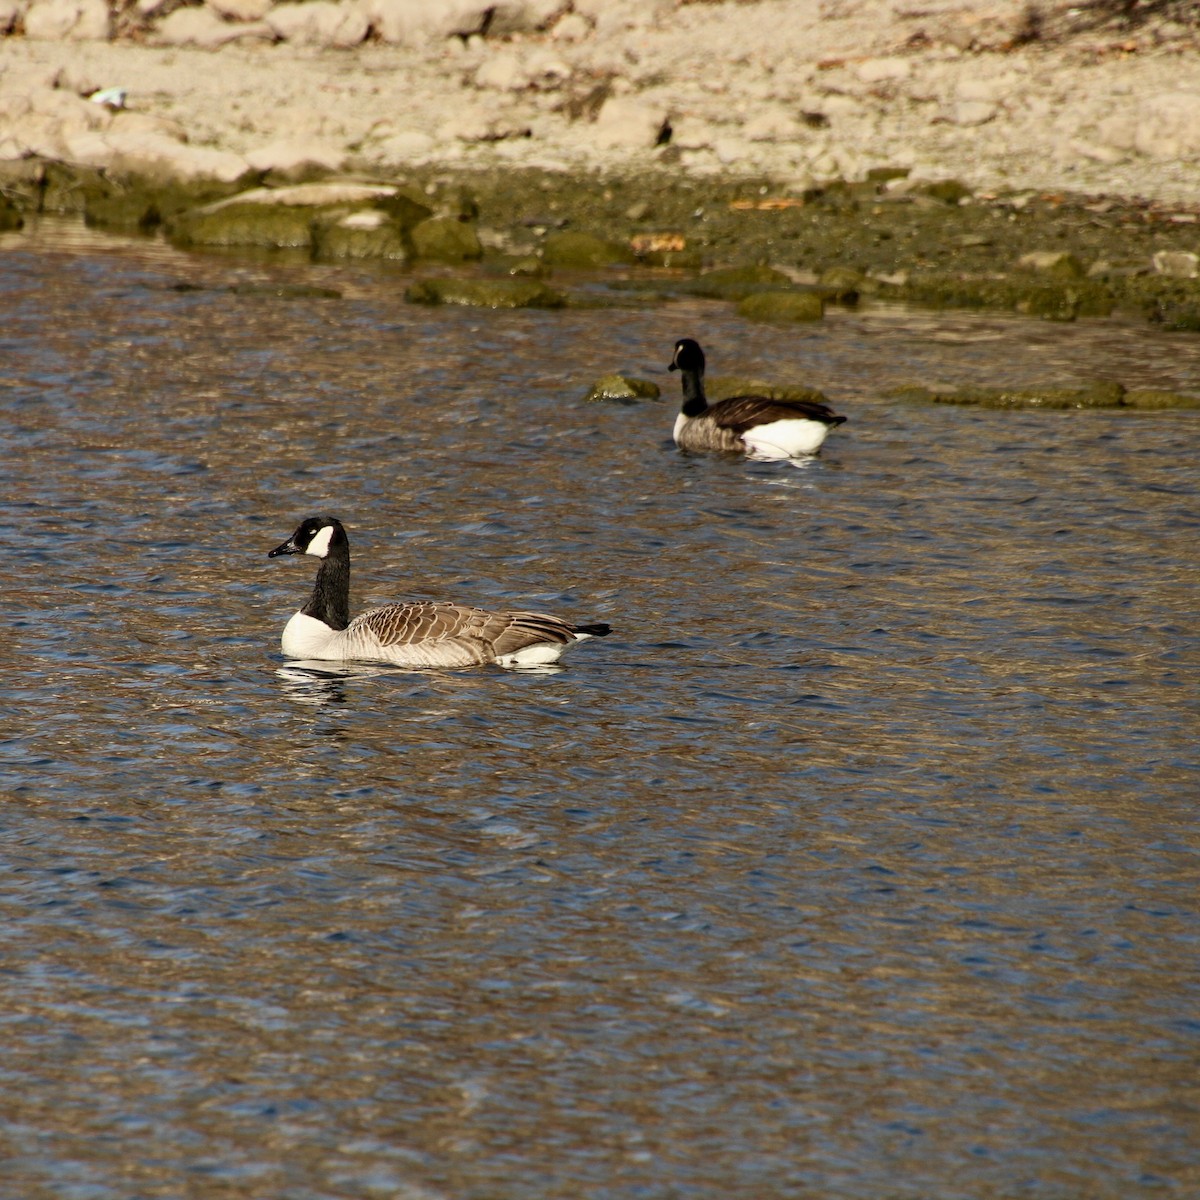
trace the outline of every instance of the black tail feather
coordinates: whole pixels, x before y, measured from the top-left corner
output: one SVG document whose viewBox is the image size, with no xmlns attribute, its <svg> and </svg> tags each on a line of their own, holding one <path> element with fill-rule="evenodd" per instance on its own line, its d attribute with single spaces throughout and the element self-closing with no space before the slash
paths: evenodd
<svg viewBox="0 0 1200 1200">
<path fill-rule="evenodd" d="M 578 634 L 587 634 L 592 636 L 603 637 L 611 634 L 611 627 L 606 623 L 594 623 L 592 624 L 583 624 L 574 626 L 574 631 Z"/>
</svg>

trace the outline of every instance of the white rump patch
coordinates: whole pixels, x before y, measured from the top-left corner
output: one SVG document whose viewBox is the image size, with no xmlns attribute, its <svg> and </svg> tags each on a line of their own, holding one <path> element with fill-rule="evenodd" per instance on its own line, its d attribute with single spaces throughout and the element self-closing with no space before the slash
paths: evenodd
<svg viewBox="0 0 1200 1200">
<path fill-rule="evenodd" d="M 327 526 L 320 529 L 314 536 L 305 550 L 305 554 L 323 558 L 327 556 L 333 532 L 333 526 Z"/>
<path fill-rule="evenodd" d="M 544 642 L 525 647 L 513 653 L 497 657 L 496 662 L 503 667 L 528 667 L 545 665 L 556 662 L 566 648 L 568 644 Z"/>
<path fill-rule="evenodd" d="M 824 441 L 831 428 L 822 422 L 803 418 L 780 420 L 752 427 L 743 434 L 742 438 L 748 449 L 757 457 L 776 459 L 815 454 Z"/>
</svg>

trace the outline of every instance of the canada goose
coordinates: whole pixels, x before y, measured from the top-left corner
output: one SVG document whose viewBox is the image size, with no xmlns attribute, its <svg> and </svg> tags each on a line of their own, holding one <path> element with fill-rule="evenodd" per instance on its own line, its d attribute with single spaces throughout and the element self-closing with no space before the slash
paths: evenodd
<svg viewBox="0 0 1200 1200">
<path fill-rule="evenodd" d="M 493 662 L 503 666 L 530 666 L 554 662 L 569 645 L 589 637 L 608 635 L 611 627 L 603 623 L 573 625 L 554 616 L 526 611 L 492 612 L 478 608 L 443 602 L 407 602 L 373 608 L 349 620 L 350 553 L 345 527 L 333 516 L 313 516 L 304 520 L 289 539 L 268 553 L 268 557 L 296 554 L 313 555 L 321 560 L 312 597 L 286 624 L 280 645 L 285 656 L 299 659 L 380 661 L 407 667 L 461 667 Z"/>
<path fill-rule="evenodd" d="M 677 342 L 669 369 L 681 371 L 683 405 L 674 425 L 673 438 L 680 448 L 695 451 L 719 450 L 743 452 L 758 458 L 780 459 L 816 454 L 829 431 L 846 420 L 825 405 L 814 401 L 772 399 L 758 395 L 734 396 L 709 405 L 704 390 L 705 357 L 699 343 L 686 337 Z"/>
</svg>

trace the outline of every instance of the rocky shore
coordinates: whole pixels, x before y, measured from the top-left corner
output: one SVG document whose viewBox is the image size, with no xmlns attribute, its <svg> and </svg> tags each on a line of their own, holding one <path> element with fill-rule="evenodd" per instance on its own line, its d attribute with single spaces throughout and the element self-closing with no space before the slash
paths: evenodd
<svg viewBox="0 0 1200 1200">
<path fill-rule="evenodd" d="M 922 304 L 1000 307 L 1058 320 L 1128 309 L 1178 330 L 1200 329 L 1200 98 L 1197 21 L 1170 21 L 1188 6 L 1155 6 L 1144 22 L 1104 0 L 1023 6 L 982 0 L 752 0 L 748 3 L 688 3 L 683 0 L 307 0 L 217 0 L 180 4 L 171 0 L 0 0 L 0 229 L 40 212 L 77 213 L 96 227 L 163 232 L 181 246 L 281 250 L 313 258 L 483 264 L 484 290 L 419 280 L 412 297 L 423 302 L 560 304 L 579 300 L 540 281 L 551 270 L 623 264 L 687 268 L 675 285 L 727 296 L 761 319 L 818 320 L 822 306 L 873 294 Z M 774 273 L 701 286 L 698 273 L 727 266 Z"/>
</svg>

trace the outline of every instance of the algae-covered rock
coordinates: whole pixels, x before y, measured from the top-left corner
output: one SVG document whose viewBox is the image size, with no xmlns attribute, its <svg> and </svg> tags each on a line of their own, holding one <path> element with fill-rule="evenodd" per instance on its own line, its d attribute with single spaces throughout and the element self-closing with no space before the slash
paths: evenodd
<svg viewBox="0 0 1200 1200">
<path fill-rule="evenodd" d="M 0 232 L 12 231 L 21 229 L 24 224 L 24 219 L 18 207 L 4 195 L 0 193 Z"/>
<path fill-rule="evenodd" d="M 943 180 L 928 184 L 921 189 L 924 194 L 943 203 L 951 205 L 958 205 L 962 200 L 971 196 L 972 192 L 967 186 L 956 180 Z"/>
<path fill-rule="evenodd" d="M 178 215 L 171 223 L 169 229 L 170 238 L 176 245 L 219 247 L 296 248 L 307 249 L 312 245 L 313 212 L 308 208 L 283 205 L 266 205 L 252 202 L 228 204 L 186 212 Z"/>
<path fill-rule="evenodd" d="M 283 248 L 312 248 L 315 228 L 319 225 L 331 226 L 353 212 L 384 211 L 395 229 L 402 229 L 423 210 L 392 185 L 343 182 L 325 182 L 295 185 L 283 188 L 255 188 L 213 203 L 183 211 L 166 220 L 168 236 L 177 244 L 188 246 Z"/>
<path fill-rule="evenodd" d="M 659 387 L 654 382 L 614 373 L 602 377 L 595 382 L 585 397 L 587 402 L 613 402 L 627 404 L 633 404 L 644 399 L 658 399 L 661 394 Z"/>
<path fill-rule="evenodd" d="M 751 265 L 742 267 L 719 268 L 702 274 L 686 289 L 696 295 L 728 300 L 740 300 L 756 292 L 790 286 L 791 279 L 781 271 L 764 265 Z"/>
<path fill-rule="evenodd" d="M 469 279 L 427 279 L 416 282 L 405 291 L 405 299 L 411 303 L 428 304 L 453 304 L 494 308 L 561 308 L 567 303 L 563 295 L 538 280 L 515 278 Z"/>
<path fill-rule="evenodd" d="M 380 210 L 367 210 L 315 221 L 312 228 L 313 258 L 323 261 L 346 259 L 380 259 L 404 262 L 411 257 L 411 249 L 403 228 Z"/>
<path fill-rule="evenodd" d="M 922 386 L 913 386 L 897 389 L 890 394 L 905 401 L 955 405 L 965 405 L 1001 409 L 1059 409 L 1114 408 L 1123 406 L 1126 390 L 1119 382 L 1093 381 L 1080 388 L 1042 387 L 1022 389 L 967 387 L 959 389 L 934 389 Z"/>
<path fill-rule="evenodd" d="M 821 320 L 824 312 L 824 302 L 819 294 L 809 291 L 768 291 L 751 294 L 737 304 L 737 313 L 751 320 L 786 322 L 803 322 Z"/>
<path fill-rule="evenodd" d="M 1125 392 L 1123 403 L 1125 407 L 1153 410 L 1162 409 L 1200 409 L 1200 395 L 1182 393 L 1153 389 L 1133 389 Z"/>
<path fill-rule="evenodd" d="M 1081 316 L 1108 316 L 1116 305 L 1115 295 L 1107 285 L 1094 279 L 1052 283 L 1039 280 L 947 275 L 913 275 L 903 282 L 880 289 L 883 296 L 938 308 L 977 308 L 988 307 L 1015 311 L 1048 319 L 1069 321 Z"/>
<path fill-rule="evenodd" d="M 714 376 L 706 378 L 705 388 L 708 399 L 713 403 L 732 397 L 751 395 L 764 397 L 772 400 L 829 403 L 825 394 L 816 388 L 801 384 L 775 384 L 750 378 L 733 376 Z"/>
<path fill-rule="evenodd" d="M 1200 300 L 1194 300 L 1167 298 L 1157 298 L 1147 305 L 1149 319 L 1163 329 L 1172 332 L 1200 332 Z"/>
<path fill-rule="evenodd" d="M 434 217 L 420 222 L 411 229 L 411 237 L 416 256 L 422 259 L 441 262 L 458 263 L 477 260 L 482 257 L 482 247 L 474 225 L 453 217 Z"/>
<path fill-rule="evenodd" d="M 635 257 L 628 248 L 615 242 L 606 241 L 587 233 L 566 231 L 552 234 L 546 237 L 543 246 L 543 259 L 548 265 L 567 268 L 588 269 L 633 263 Z"/>
</svg>

